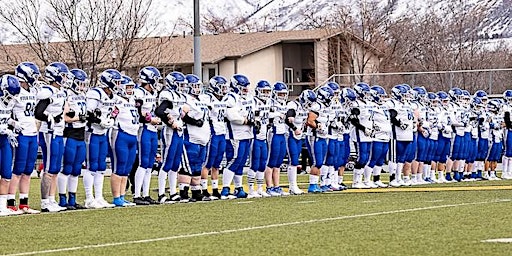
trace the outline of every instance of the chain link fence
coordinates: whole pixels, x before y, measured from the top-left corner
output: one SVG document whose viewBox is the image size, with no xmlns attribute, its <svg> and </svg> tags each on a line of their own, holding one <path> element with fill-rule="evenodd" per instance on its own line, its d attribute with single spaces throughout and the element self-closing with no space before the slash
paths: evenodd
<svg viewBox="0 0 512 256">
<path fill-rule="evenodd" d="M 344 86 L 349 86 L 361 81 L 373 85 L 378 84 L 388 89 L 397 84 L 407 83 L 411 86 L 424 86 L 429 91 L 446 91 L 453 87 L 457 87 L 468 90 L 471 94 L 478 90 L 483 90 L 490 94 L 501 94 L 504 90 L 512 88 L 512 67 L 505 69 L 466 70 L 448 71 L 414 72 L 379 73 L 361 74 L 334 74 L 322 85 L 330 81 L 334 81 Z"/>
</svg>

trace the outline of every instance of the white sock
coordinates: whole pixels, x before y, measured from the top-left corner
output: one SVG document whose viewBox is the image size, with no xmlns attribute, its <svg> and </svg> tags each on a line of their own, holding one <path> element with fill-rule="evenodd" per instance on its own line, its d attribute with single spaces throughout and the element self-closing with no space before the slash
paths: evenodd
<svg viewBox="0 0 512 256">
<path fill-rule="evenodd" d="M 202 190 L 207 190 L 208 184 L 208 179 L 201 179 L 200 181 L 200 185 Z"/>
<path fill-rule="evenodd" d="M 61 194 L 66 194 L 67 190 L 67 186 L 69 175 L 66 175 L 62 173 L 58 173 L 57 177 L 58 193 Z"/>
<path fill-rule="evenodd" d="M 249 190 L 251 193 L 253 192 L 255 188 L 256 178 L 256 172 L 254 170 L 250 169 L 249 168 L 247 175 Z"/>
<path fill-rule="evenodd" d="M 343 180 L 343 175 L 339 175 L 338 173 L 338 184 L 344 183 L 343 182 L 344 178 Z"/>
<path fill-rule="evenodd" d="M 509 166 L 508 168 L 509 164 L 509 161 L 508 163 L 509 158 L 504 155 L 503 154 L 502 160 L 502 164 L 503 168 L 502 166 L 503 170 L 502 171 L 506 173 L 507 171 L 508 173 Z"/>
<path fill-rule="evenodd" d="M 224 169 L 222 180 L 223 182 L 223 187 L 230 187 L 234 177 L 234 172 L 226 168 L 227 169 Z"/>
<path fill-rule="evenodd" d="M 319 176 L 310 174 L 309 177 L 309 183 L 310 185 L 314 185 L 318 184 L 319 178 Z"/>
<path fill-rule="evenodd" d="M 7 207 L 7 195 L 0 195 L 0 210 L 2 209 L 6 209 Z"/>
<path fill-rule="evenodd" d="M 327 165 L 326 167 L 325 165 L 320 168 L 320 185 L 322 186 L 326 185 L 326 181 L 328 174 L 328 170 L 329 172 Z"/>
<path fill-rule="evenodd" d="M 328 174 L 326 180 L 325 185 L 331 185 L 332 181 L 332 179 L 333 179 L 335 175 L 335 171 L 334 166 L 328 166 Z"/>
<path fill-rule="evenodd" d="M 389 174 L 391 175 L 396 174 L 397 168 L 397 164 L 393 162 L 389 162 L 388 169 L 389 167 Z"/>
<path fill-rule="evenodd" d="M 364 182 L 370 182 L 371 176 L 372 178 L 373 169 L 374 168 L 372 168 L 367 165 L 364 168 L 363 172 L 364 178 Z"/>
<path fill-rule="evenodd" d="M 413 181 L 417 181 L 417 178 L 418 174 L 411 174 L 411 177 Z"/>
<path fill-rule="evenodd" d="M 77 176 L 69 175 L 68 180 L 68 184 L 67 188 L 68 192 L 72 193 L 76 193 L 77 192 L 78 182 L 79 177 Z"/>
<path fill-rule="evenodd" d="M 397 163 L 396 176 L 397 179 L 400 180 L 401 180 L 402 173 L 403 169 L 404 163 Z"/>
<path fill-rule="evenodd" d="M 431 177 L 431 165 L 428 164 L 424 164 L 423 169 L 424 174 L 424 178 Z"/>
<path fill-rule="evenodd" d="M 86 200 L 93 200 L 94 198 L 93 194 L 93 190 L 94 176 L 92 176 L 96 174 L 88 170 L 85 170 L 83 176 L 83 181 L 85 193 Z"/>
<path fill-rule="evenodd" d="M 508 159 L 507 164 L 508 162 L 507 167 L 507 173 L 511 174 L 510 173 L 512 172 L 511 168 L 512 170 L 512 158 L 508 157 L 507 156 L 507 161 Z"/>
<path fill-rule="evenodd" d="M 338 181 L 338 175 L 335 173 L 334 173 L 331 179 L 331 186 L 335 188 L 339 188 Z"/>
<path fill-rule="evenodd" d="M 256 172 L 256 178 L 257 190 L 260 191 L 263 189 L 264 179 L 264 172 Z"/>
<path fill-rule="evenodd" d="M 218 189 L 218 180 L 216 179 L 211 181 L 212 183 L 212 189 Z"/>
<path fill-rule="evenodd" d="M 382 166 L 374 166 L 373 171 L 373 176 L 377 176 L 381 174 Z"/>
<path fill-rule="evenodd" d="M 168 179 L 170 190 L 170 195 L 178 194 L 177 193 L 177 184 L 178 172 L 175 172 L 171 170 L 172 171 L 169 171 L 167 175 L 168 175 Z"/>
<path fill-rule="evenodd" d="M 296 186 L 297 174 L 297 166 L 289 166 L 287 170 L 287 174 L 289 183 L 289 187 Z"/>
<path fill-rule="evenodd" d="M 143 184 L 142 191 L 142 196 L 144 197 L 148 197 L 150 192 L 150 188 L 151 178 L 152 168 L 146 168 L 146 172 L 145 172 Z"/>
<path fill-rule="evenodd" d="M 439 179 L 444 178 L 444 171 L 438 171 L 438 177 L 441 178 Z"/>
<path fill-rule="evenodd" d="M 95 198 L 103 198 L 103 190 L 104 178 L 104 174 L 101 172 L 96 172 L 96 173 L 94 176 L 94 186 Z"/>
<path fill-rule="evenodd" d="M 141 197 L 141 192 L 144 180 L 145 172 L 146 174 L 146 169 L 139 166 L 136 171 L 134 179 L 135 186 L 134 193 L 134 198 L 138 198 Z"/>
<path fill-rule="evenodd" d="M 243 177 L 242 175 L 235 175 L 233 179 L 235 187 L 236 188 L 242 187 Z"/>
<path fill-rule="evenodd" d="M 158 195 L 165 195 L 165 189 L 168 173 L 164 172 L 166 171 L 161 170 L 158 175 Z M 171 172 L 173 171 L 168 171 Z"/>
</svg>

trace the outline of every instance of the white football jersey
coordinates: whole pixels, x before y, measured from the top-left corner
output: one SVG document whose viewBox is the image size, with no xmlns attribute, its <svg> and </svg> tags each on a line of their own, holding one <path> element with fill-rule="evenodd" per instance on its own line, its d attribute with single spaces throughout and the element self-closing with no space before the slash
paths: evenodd
<svg viewBox="0 0 512 256">
<path fill-rule="evenodd" d="M 227 116 L 229 120 L 227 124 L 230 139 L 244 140 L 253 138 L 253 127 L 248 125 L 241 124 L 235 120 L 239 121 L 243 119 L 254 120 L 254 112 L 255 108 L 254 101 L 252 96 L 241 97 L 240 95 L 231 92 L 225 96 L 223 100 L 227 105 Z"/>
<path fill-rule="evenodd" d="M 166 109 L 165 112 L 171 115 L 173 118 L 178 127 L 184 128 L 184 125 L 181 118 L 181 112 L 182 106 L 186 103 L 186 99 L 184 95 L 175 91 L 165 90 L 164 90 L 160 92 L 158 101 L 160 105 L 163 101 L 168 101 L 172 103 L 172 109 Z M 180 136 L 183 134 L 182 128 L 177 131 Z M 168 129 L 167 131 L 173 131 L 172 129 Z"/>
<path fill-rule="evenodd" d="M 504 122 L 504 118 L 502 114 L 500 113 L 496 114 L 492 113 L 490 113 L 490 126 L 494 128 L 491 129 L 491 134 L 492 142 L 498 143 L 503 141 L 503 130 L 502 123 Z"/>
<path fill-rule="evenodd" d="M 464 134 L 466 130 L 466 125 L 469 121 L 469 117 L 465 108 L 457 104 L 453 104 L 453 108 L 452 106 L 454 116 L 453 123 L 455 127 L 455 131 L 456 135 L 460 136 L 464 136 Z"/>
<path fill-rule="evenodd" d="M 199 97 L 197 98 L 191 95 L 186 95 L 186 103 L 190 108 L 189 112 L 186 114 L 190 117 L 197 120 L 202 120 L 203 122 L 202 126 L 200 127 L 194 125 L 188 124 L 187 125 L 186 133 L 188 137 L 188 141 L 192 143 L 201 145 L 206 146 L 210 140 L 211 136 L 211 132 L 209 124 L 209 117 L 210 115 L 208 105 L 209 101 L 202 101 Z"/>
<path fill-rule="evenodd" d="M 225 121 L 227 104 L 210 93 L 206 93 L 208 94 L 200 95 L 201 98 L 205 96 L 207 102 L 209 102 L 210 110 L 210 121 L 212 133 L 215 135 L 225 135 L 227 132 L 226 123 Z"/>
<path fill-rule="evenodd" d="M 61 115 L 62 117 L 60 122 L 54 124 L 53 131 L 53 135 L 63 136 L 64 126 L 65 128 L 63 113 L 64 106 L 67 96 L 66 91 L 62 88 L 57 88 L 51 85 L 42 86 L 37 95 L 37 100 L 51 99 L 51 103 L 47 107 L 45 111 L 50 114 L 54 117 Z M 50 132 L 47 122 L 41 122 L 40 130 L 38 131 L 45 133 Z"/>
<path fill-rule="evenodd" d="M 357 117 L 360 124 L 366 128 L 373 129 L 374 123 L 373 117 L 376 106 L 373 102 L 365 102 L 359 99 L 353 102 L 352 109 L 359 109 L 359 114 Z M 351 140 L 359 142 L 369 142 L 374 141 L 372 137 L 366 135 L 363 130 L 358 129 L 355 127 L 352 131 L 351 136 Z"/>
<path fill-rule="evenodd" d="M 139 117 L 138 110 L 135 105 L 135 101 L 133 97 L 126 98 L 118 96 L 115 106 L 119 112 L 115 119 L 115 128 L 119 129 L 131 135 L 137 136 L 140 124 L 139 121 Z"/>
<path fill-rule="evenodd" d="M 479 138 L 485 139 L 489 139 L 490 131 L 490 122 L 489 124 L 490 119 L 490 115 L 489 113 L 485 111 L 481 111 L 479 117 L 477 118 L 482 119 L 480 123 L 480 119 L 479 121 L 479 125 L 478 129 L 479 134 Z"/>
<path fill-rule="evenodd" d="M 316 114 L 317 114 L 317 129 L 314 129 L 308 126 L 307 133 L 308 136 L 315 136 L 319 138 L 327 138 L 328 134 L 329 116 L 330 112 L 330 108 L 324 104 L 319 102 L 316 102 L 312 104 L 310 111 Z"/>
<path fill-rule="evenodd" d="M 86 94 L 86 103 L 88 112 L 95 112 L 96 109 L 99 109 L 101 113 L 101 117 L 97 117 L 101 120 L 112 119 L 112 112 L 118 100 L 116 95 L 112 95 L 111 99 L 106 92 L 101 88 L 94 88 L 89 90 Z M 90 126 L 89 132 L 99 135 L 104 135 L 108 130 L 95 123 L 91 123 Z"/>
<path fill-rule="evenodd" d="M 288 127 L 286 124 L 284 118 L 285 120 L 287 110 L 287 106 L 284 104 L 282 104 L 276 100 L 272 99 L 270 101 L 271 106 L 270 109 L 269 118 L 273 121 L 271 125 L 273 134 L 284 134 L 288 131 Z"/>
<path fill-rule="evenodd" d="M 441 106 L 442 107 L 437 107 L 436 112 L 439 113 L 439 126 L 441 134 L 444 138 L 452 138 L 453 129 L 452 128 L 452 122 L 453 116 L 452 111 L 451 111 L 446 108 Z"/>
<path fill-rule="evenodd" d="M 3 97 L 0 100 L 0 131 L 6 131 L 8 128 L 8 123 L 11 118 L 14 102 L 11 100 L 9 101 Z M 8 101 L 7 104 L 3 101 Z"/>
<path fill-rule="evenodd" d="M 23 128 L 20 134 L 27 136 L 32 136 L 37 135 L 37 130 L 36 121 L 34 116 L 34 112 L 36 104 L 36 90 L 33 88 L 29 88 L 29 90 L 26 90 L 22 87 L 19 94 L 13 97 L 13 116 L 16 121 L 20 123 Z"/>
<path fill-rule="evenodd" d="M 287 107 L 288 109 L 292 109 L 294 110 L 296 114 L 293 120 L 293 123 L 296 127 L 298 129 L 301 131 L 301 135 L 295 135 L 293 130 L 292 132 L 291 130 L 291 134 L 293 134 L 294 138 L 298 140 L 303 138 L 305 124 L 308 116 L 308 112 L 299 102 L 295 101 L 292 101 L 288 102 Z"/>
<path fill-rule="evenodd" d="M 67 100 L 70 110 L 70 111 L 74 111 L 76 116 L 81 115 L 86 115 L 87 113 L 86 99 L 84 94 L 80 93 L 78 94 L 72 90 L 67 90 L 67 96 L 68 94 Z M 82 128 L 86 126 L 86 122 L 76 121 L 72 123 L 67 123 L 66 126 L 72 128 Z"/>
<path fill-rule="evenodd" d="M 437 108 L 428 108 L 426 117 L 427 123 L 423 125 L 425 126 L 424 129 L 428 129 L 430 135 L 429 138 L 436 141 L 438 140 L 439 132 L 439 117 L 440 113 L 438 111 L 440 110 Z M 426 127 L 426 125 L 427 124 L 430 126 Z"/>
<path fill-rule="evenodd" d="M 407 103 L 403 103 L 395 99 L 391 99 L 385 103 L 389 110 L 394 109 L 397 113 L 396 119 L 408 127 L 404 130 L 400 127 L 393 125 L 394 138 L 399 141 L 413 141 L 414 123 L 414 114 L 409 104 Z"/>
<path fill-rule="evenodd" d="M 331 139 L 337 139 L 341 137 L 342 138 L 344 127 L 342 120 L 341 114 L 342 110 L 342 106 L 340 102 L 336 100 L 332 101 L 329 107 L 330 109 L 329 122 L 330 120 L 331 126 L 328 132 L 330 140 Z M 332 127 L 336 127 L 337 128 L 332 128 Z"/>
<path fill-rule="evenodd" d="M 387 108 L 385 104 L 378 106 L 377 105 L 373 111 L 373 120 L 374 122 L 378 128 L 375 132 L 374 137 L 374 141 L 383 142 L 387 142 L 389 141 L 391 137 L 392 129 L 390 118 L 389 110 Z"/>
<path fill-rule="evenodd" d="M 155 111 L 157 103 L 157 96 L 156 92 L 151 93 L 143 87 L 139 87 L 134 89 L 134 98 L 136 101 L 138 100 L 142 101 L 141 111 L 143 115 L 147 113 L 150 113 L 152 117 L 155 117 Z M 158 131 L 158 127 L 159 126 L 148 123 L 146 125 L 148 130 L 151 131 L 156 132 Z"/>
<path fill-rule="evenodd" d="M 260 127 L 259 131 L 255 134 L 255 138 L 259 140 L 266 140 L 268 135 L 269 120 L 269 116 L 270 110 L 271 109 L 269 101 L 265 101 L 256 97 L 254 98 L 255 104 L 255 109 L 260 113 L 255 117 L 255 121 L 260 122 Z"/>
</svg>

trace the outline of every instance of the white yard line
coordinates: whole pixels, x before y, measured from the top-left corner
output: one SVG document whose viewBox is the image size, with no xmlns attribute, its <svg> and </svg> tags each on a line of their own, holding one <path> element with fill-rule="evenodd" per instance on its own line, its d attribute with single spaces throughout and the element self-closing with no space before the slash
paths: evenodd
<svg viewBox="0 0 512 256">
<path fill-rule="evenodd" d="M 71 251 L 75 251 L 96 248 L 101 248 L 134 244 L 139 244 L 181 239 L 207 236 L 234 233 L 257 230 L 276 228 L 291 226 L 312 224 L 322 222 L 334 221 L 367 217 L 386 215 L 400 213 L 415 212 L 435 209 L 450 208 L 473 205 L 478 205 L 503 202 L 499 200 L 494 201 L 489 201 L 468 203 L 452 204 L 441 205 L 425 207 L 413 208 L 380 212 L 360 214 L 341 216 L 328 218 L 304 220 L 300 221 L 280 223 L 242 228 L 197 233 L 178 235 L 156 238 L 140 240 L 123 241 L 119 242 L 90 245 L 78 246 L 63 248 L 25 252 L 11 254 L 7 254 L 4 256 L 13 256 L 32 255 L 52 253 Z"/>
<path fill-rule="evenodd" d="M 483 240 L 480 242 L 495 243 L 512 243 L 512 238 L 500 238 L 498 239 L 493 239 Z"/>
<path fill-rule="evenodd" d="M 305 204 L 314 203 L 317 201 L 300 201 L 296 203 L 300 204 Z"/>
</svg>

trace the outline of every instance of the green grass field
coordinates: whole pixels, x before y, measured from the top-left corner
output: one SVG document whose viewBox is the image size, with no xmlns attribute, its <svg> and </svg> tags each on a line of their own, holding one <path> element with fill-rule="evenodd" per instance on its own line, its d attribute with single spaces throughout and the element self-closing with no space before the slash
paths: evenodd
<svg viewBox="0 0 512 256">
<path fill-rule="evenodd" d="M 249 199 L 183 204 L 77 211 L 49 214 L 15 216 L 0 218 L 0 255 L 26 255 L 45 254 L 68 255 L 180 255 L 184 254 L 205 255 L 412 255 L 511 255 L 512 243 L 485 243 L 481 240 L 512 237 L 512 197 L 510 181 L 479 182 L 433 185 L 420 187 L 376 190 L 352 190 L 334 193 L 259 199 Z M 39 179 L 33 179 L 32 185 L 31 203 L 36 209 L 39 205 Z M 307 182 L 307 175 L 300 175 L 299 179 L 304 189 Z M 107 178 L 105 185 L 106 194 L 109 198 Z M 453 188 L 459 189 L 454 191 L 444 191 Z M 156 178 L 151 185 L 156 186 Z"/>
</svg>

